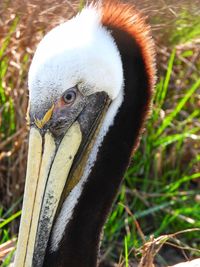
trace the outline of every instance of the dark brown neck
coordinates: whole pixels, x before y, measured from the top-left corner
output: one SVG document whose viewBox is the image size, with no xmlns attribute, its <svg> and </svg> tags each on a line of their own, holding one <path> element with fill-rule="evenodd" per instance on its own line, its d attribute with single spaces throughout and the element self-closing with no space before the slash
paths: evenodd
<svg viewBox="0 0 200 267">
<path fill-rule="evenodd" d="M 115 118 L 113 126 L 111 126 L 99 150 L 95 164 L 88 178 L 78 202 L 74 210 L 73 216 L 67 227 L 66 231 L 58 251 L 52 254 L 47 254 L 45 260 L 44 266 L 52 267 L 96 267 L 98 259 L 99 245 L 102 228 L 105 222 L 117 193 L 130 160 L 132 153 L 138 142 L 140 132 L 143 126 L 143 122 L 149 107 L 150 96 L 151 94 L 148 88 L 150 87 L 148 74 L 145 69 L 145 63 L 139 47 L 129 34 L 119 29 L 112 28 L 111 31 L 120 52 L 123 64 L 125 85 L 125 89 L 124 100 Z"/>
</svg>

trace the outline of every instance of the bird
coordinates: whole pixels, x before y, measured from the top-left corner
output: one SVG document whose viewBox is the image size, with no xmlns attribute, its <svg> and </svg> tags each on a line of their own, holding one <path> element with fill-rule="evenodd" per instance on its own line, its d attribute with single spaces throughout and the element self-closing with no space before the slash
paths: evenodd
<svg viewBox="0 0 200 267">
<path fill-rule="evenodd" d="M 145 126 L 145 122 L 150 113 L 156 75 L 155 58 L 155 47 L 150 27 L 146 22 L 146 18 L 130 3 L 114 0 L 107 0 L 88 4 L 73 18 L 57 26 L 45 35 L 38 45 L 28 73 L 29 105 L 27 113 L 27 119 L 30 129 L 26 180 L 21 219 L 16 253 L 14 261 L 14 267 L 94 267 L 99 266 L 99 251 L 103 228 L 132 157 L 139 144 Z"/>
</svg>

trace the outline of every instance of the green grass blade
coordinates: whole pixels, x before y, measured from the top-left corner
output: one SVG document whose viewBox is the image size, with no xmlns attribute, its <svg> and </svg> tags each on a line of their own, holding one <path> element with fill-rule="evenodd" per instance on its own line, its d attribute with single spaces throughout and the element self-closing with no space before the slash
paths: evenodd
<svg viewBox="0 0 200 267">
<path fill-rule="evenodd" d="M 10 208 L 8 209 L 7 210 L 3 215 L 2 213 L 2 218 L 4 218 L 4 219 L 11 215 L 13 212 L 15 208 L 16 210 L 16 208 L 20 203 L 21 202 L 22 202 L 23 197 L 21 196 L 16 202 L 12 204 Z"/>
<path fill-rule="evenodd" d="M 128 243 L 126 235 L 124 240 L 125 252 L 125 266 L 128 267 L 129 267 L 129 263 L 128 250 Z"/>
<path fill-rule="evenodd" d="M 163 86 L 160 97 L 159 102 L 159 106 L 162 107 L 166 97 L 167 91 L 169 86 L 169 82 L 170 80 L 173 67 L 176 51 L 175 49 L 174 49 L 170 57 L 167 70 L 166 76 L 164 81 Z"/>
<path fill-rule="evenodd" d="M 200 173 L 195 173 L 191 175 L 187 175 L 172 183 L 166 186 L 167 192 L 171 192 L 176 190 L 184 183 L 192 180 L 199 179 L 200 177 Z"/>
<path fill-rule="evenodd" d="M 165 208 L 171 206 L 175 204 L 175 201 L 173 200 L 166 202 L 159 205 L 155 205 L 155 206 L 143 211 L 136 212 L 134 215 L 135 218 L 138 219 L 144 217 L 146 217 L 148 215 L 152 215 L 154 213 L 164 209 Z"/>
<path fill-rule="evenodd" d="M 0 224 L 0 229 L 4 227 L 4 226 L 8 224 L 17 218 L 21 215 L 21 210 L 17 212 L 8 218 L 6 219 L 1 223 Z"/>
<path fill-rule="evenodd" d="M 17 25 L 19 21 L 19 19 L 17 16 L 14 20 L 12 25 L 11 26 L 7 36 L 3 42 L 0 48 L 0 60 L 4 54 L 4 53 L 6 50 L 10 42 L 11 35 L 15 32 Z"/>
<path fill-rule="evenodd" d="M 198 128 L 193 129 L 188 132 L 183 133 L 179 134 L 169 135 L 171 136 L 166 136 L 162 138 L 157 139 L 157 141 L 155 141 L 154 145 L 155 147 L 160 146 L 164 147 L 178 141 L 185 140 L 183 139 L 189 138 L 197 140 L 200 140 L 200 136 L 194 134 L 200 130 L 199 126 Z"/>
<path fill-rule="evenodd" d="M 7 267 L 11 266 L 12 260 L 13 260 L 13 256 L 15 251 L 14 250 L 10 252 L 4 261 L 2 265 L 2 267 Z"/>
<path fill-rule="evenodd" d="M 175 109 L 167 116 L 165 118 L 163 121 L 163 122 L 156 133 L 154 137 L 155 139 L 160 135 L 161 135 L 166 128 L 170 125 L 172 121 L 182 109 L 186 103 L 189 99 L 195 92 L 200 86 L 200 79 L 194 83 L 194 84 L 188 91 L 185 95 L 179 102 Z"/>
</svg>

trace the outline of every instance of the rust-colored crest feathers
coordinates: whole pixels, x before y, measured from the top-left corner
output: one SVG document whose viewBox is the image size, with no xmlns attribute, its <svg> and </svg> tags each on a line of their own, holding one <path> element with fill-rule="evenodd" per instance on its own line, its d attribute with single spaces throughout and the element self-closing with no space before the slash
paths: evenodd
<svg viewBox="0 0 200 267">
<path fill-rule="evenodd" d="M 137 44 L 140 48 L 142 53 L 145 64 L 145 67 L 149 77 L 150 88 L 153 89 L 155 82 L 155 52 L 154 43 L 151 36 L 151 32 L 150 27 L 145 21 L 146 17 L 141 14 L 132 4 L 128 3 L 120 2 L 117 0 L 104 0 L 102 4 L 102 24 L 105 26 L 118 28 L 126 32 L 133 37 Z"/>
</svg>

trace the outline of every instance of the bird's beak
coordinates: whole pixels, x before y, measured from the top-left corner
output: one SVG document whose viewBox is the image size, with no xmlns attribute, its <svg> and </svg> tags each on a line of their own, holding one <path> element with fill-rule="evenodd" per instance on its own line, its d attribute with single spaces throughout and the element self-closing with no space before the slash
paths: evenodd
<svg viewBox="0 0 200 267">
<path fill-rule="evenodd" d="M 72 189 L 76 186 L 81 177 L 91 149 L 92 145 L 99 130 L 101 122 L 108 107 L 108 102 L 106 96 L 101 106 L 96 112 L 96 116 L 93 120 L 89 119 L 87 131 L 83 130 L 83 124 L 81 121 L 81 116 L 84 116 L 83 122 L 87 118 L 84 110 L 75 118 L 61 138 L 56 137 L 48 128 L 44 131 L 33 125 L 30 130 L 28 158 L 26 180 L 25 190 L 18 242 L 14 265 L 16 267 L 42 267 L 53 225 L 59 213 L 63 203 Z"/>
</svg>

